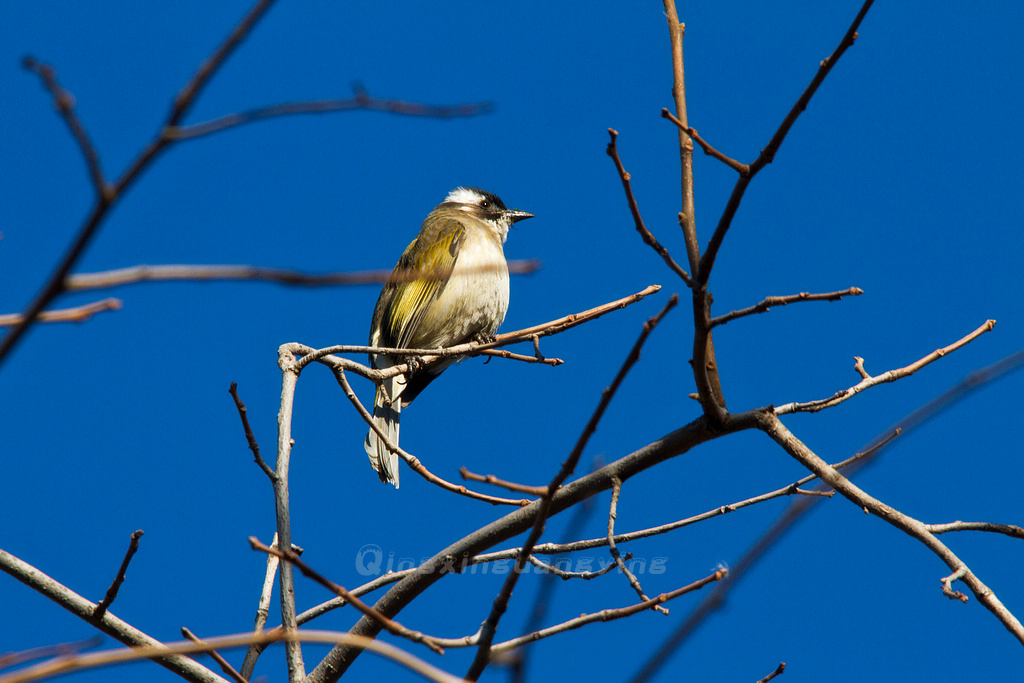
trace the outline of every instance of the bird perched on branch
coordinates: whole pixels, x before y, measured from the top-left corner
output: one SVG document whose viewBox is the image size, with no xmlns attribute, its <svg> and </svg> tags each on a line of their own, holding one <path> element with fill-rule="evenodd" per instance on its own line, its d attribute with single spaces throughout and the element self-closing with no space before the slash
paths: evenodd
<svg viewBox="0 0 1024 683">
<path fill-rule="evenodd" d="M 458 187 L 426 217 L 418 235 L 406 249 L 381 292 L 374 311 L 369 337 L 370 347 L 424 349 L 441 348 L 492 337 L 504 320 L 509 300 L 509 277 L 503 247 L 509 228 L 518 221 L 533 217 L 529 212 L 508 209 L 498 196 L 477 188 Z M 451 357 L 435 362 L 410 377 L 400 375 L 385 380 L 377 387 L 372 421 L 394 445 L 398 446 L 400 412 L 434 379 L 459 358 Z M 364 443 L 371 464 L 382 482 L 399 486 L 399 455 L 392 453 L 371 427 Z M 378 370 L 408 361 L 409 357 L 370 353 L 370 364 Z"/>
</svg>

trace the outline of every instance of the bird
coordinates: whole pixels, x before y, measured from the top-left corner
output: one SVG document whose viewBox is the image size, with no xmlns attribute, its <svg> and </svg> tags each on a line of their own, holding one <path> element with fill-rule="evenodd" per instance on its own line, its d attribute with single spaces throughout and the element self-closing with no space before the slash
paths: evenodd
<svg viewBox="0 0 1024 683">
<path fill-rule="evenodd" d="M 509 229 L 517 222 L 535 216 L 529 212 L 508 208 L 497 195 L 475 187 L 456 187 L 427 215 L 416 238 L 408 245 L 380 293 L 371 322 L 369 337 L 370 347 L 422 349 L 443 348 L 466 342 L 491 339 L 505 318 L 509 301 L 509 276 L 503 248 Z M 400 413 L 432 381 L 447 368 L 465 357 L 448 357 L 426 367 L 423 371 L 389 378 L 377 385 L 372 420 L 393 445 L 398 446 Z M 399 487 L 399 455 L 390 451 L 372 427 L 363 443 L 371 464 L 381 482 Z M 407 361 L 409 357 L 369 353 L 370 365 L 379 371 Z"/>
</svg>

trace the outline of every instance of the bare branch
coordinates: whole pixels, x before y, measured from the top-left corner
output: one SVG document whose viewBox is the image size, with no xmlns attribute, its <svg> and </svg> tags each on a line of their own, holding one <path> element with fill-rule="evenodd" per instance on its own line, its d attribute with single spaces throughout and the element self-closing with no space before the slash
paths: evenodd
<svg viewBox="0 0 1024 683">
<path fill-rule="evenodd" d="M 992 330 L 996 322 L 990 319 L 974 331 L 957 341 L 943 348 L 937 350 L 909 365 L 895 370 L 891 370 L 875 377 L 870 376 L 863 367 L 863 358 L 856 357 L 856 369 L 863 378 L 861 382 L 828 398 L 804 403 L 793 403 L 785 404 L 774 409 L 774 414 L 779 415 L 800 412 L 817 412 L 844 402 L 862 391 L 881 384 L 895 381 L 913 374 L 922 368 L 952 352 L 958 350 L 983 334 Z"/>
<path fill-rule="evenodd" d="M 587 581 L 597 578 L 604 575 L 617 568 L 616 564 L 612 562 L 600 570 L 592 571 L 575 572 L 563 570 L 550 564 L 541 561 L 532 554 L 527 558 L 531 564 L 554 576 L 556 576 L 564 580 L 569 580 L 575 578 L 580 578 Z M 626 559 L 632 559 L 632 554 L 627 554 Z"/>
<path fill-rule="evenodd" d="M 90 177 L 99 200 L 104 202 L 109 196 L 111 188 L 102 170 L 98 154 L 84 126 L 74 111 L 75 99 L 73 95 L 62 87 L 57 80 L 55 70 L 49 65 L 41 63 L 27 55 L 22 62 L 23 67 L 37 74 L 53 98 L 55 106 L 74 137 L 86 162 Z"/>
<path fill-rule="evenodd" d="M 283 103 L 231 114 L 200 123 L 172 128 L 167 134 L 175 140 L 189 140 L 260 121 L 284 116 L 322 114 L 344 111 L 366 110 L 429 118 L 469 117 L 491 113 L 494 106 L 489 102 L 470 104 L 437 106 L 371 97 L 359 90 L 356 97 L 347 99 L 330 99 Z"/>
<path fill-rule="evenodd" d="M 308 273 L 294 270 L 246 265 L 169 264 L 165 265 L 140 265 L 101 272 L 70 274 L 64 282 L 65 291 L 79 291 L 111 288 L 134 283 L 168 281 L 204 281 L 219 280 L 242 281 L 258 280 L 287 285 L 316 287 L 337 285 L 352 286 L 379 284 L 392 280 L 402 281 L 404 276 L 385 269 L 352 272 Z M 536 259 L 524 260 L 511 260 L 507 262 L 510 274 L 529 274 L 537 271 L 541 266 L 540 261 Z M 417 273 L 408 275 L 409 279 L 429 278 L 430 274 Z"/>
<path fill-rule="evenodd" d="M 331 581 L 314 570 L 301 560 L 297 554 L 288 549 L 274 548 L 263 544 L 254 537 L 250 537 L 249 541 L 253 549 L 276 555 L 280 558 L 295 566 L 307 577 L 343 598 L 360 612 L 378 621 L 382 627 L 394 635 L 408 639 L 413 642 L 422 643 L 437 654 L 443 654 L 444 650 L 430 637 L 420 632 L 411 630 L 388 618 L 372 607 L 364 603 L 357 597 L 343 587 Z"/>
<path fill-rule="evenodd" d="M 232 382 L 228 390 L 234 401 L 243 426 L 245 436 L 250 449 L 254 456 L 254 461 L 264 472 L 273 483 L 277 479 L 277 475 L 269 465 L 263 460 L 258 443 L 250 426 L 247 415 L 247 409 L 237 393 L 237 383 Z"/>
<path fill-rule="evenodd" d="M 389 450 L 397 454 L 418 474 L 431 483 L 451 492 L 470 498 L 497 505 L 526 506 L 530 501 L 524 499 L 518 500 L 496 497 L 478 493 L 447 481 L 429 471 L 416 457 L 394 444 L 373 420 L 371 415 L 362 404 L 352 389 L 342 368 L 334 365 L 330 365 L 333 374 L 347 397 L 368 426 L 375 432 Z"/>
<path fill-rule="evenodd" d="M 671 121 L 675 124 L 691 138 L 699 144 L 706 155 L 712 156 L 738 172 L 742 175 L 748 175 L 750 171 L 749 166 L 727 156 L 713 147 L 700 137 L 696 130 L 684 124 L 667 109 L 663 108 L 661 112 L 662 117 Z"/>
<path fill-rule="evenodd" d="M 621 557 L 615 542 L 614 533 L 618 500 L 620 495 L 622 483 L 617 477 L 612 477 L 612 493 L 609 511 L 606 537 L 610 554 L 619 570 L 627 577 L 630 585 L 641 599 L 645 601 L 649 600 L 636 576 L 629 570 Z M 652 609 L 667 615 L 670 610 L 660 605 L 655 605 Z"/>
<path fill-rule="evenodd" d="M 993 523 L 979 522 L 969 522 L 955 521 L 955 522 L 940 524 L 927 524 L 923 526 L 931 533 L 937 535 L 950 532 L 963 531 L 978 531 L 1003 534 L 1015 538 L 1024 539 L 1024 529 L 1019 526 Z"/>
<path fill-rule="evenodd" d="M 545 495 L 547 491 L 547 487 L 541 486 L 534 486 L 524 485 L 506 481 L 498 478 L 494 475 L 481 475 L 470 472 L 466 467 L 460 467 L 460 475 L 463 479 L 473 481 L 490 484 L 516 492 L 537 496 Z"/>
<path fill-rule="evenodd" d="M 757 683 L 767 683 L 783 673 L 784 673 L 786 666 L 785 662 L 781 662 L 775 670 L 764 678 L 760 679 Z"/>
<path fill-rule="evenodd" d="M 130 562 L 138 548 L 139 540 L 144 533 L 141 529 L 131 533 L 129 547 L 114 579 L 107 591 L 104 598 L 97 604 L 93 612 L 93 619 L 102 619 L 106 611 L 116 598 L 121 585 L 125 579 L 127 569 Z"/>
<path fill-rule="evenodd" d="M 477 680 L 491 659 L 491 647 L 498 623 L 507 608 L 513 590 L 517 582 L 524 563 L 543 532 L 553 498 L 556 492 L 575 469 L 589 438 L 595 431 L 606 409 L 628 372 L 639 359 L 641 348 L 651 332 L 663 318 L 678 302 L 678 297 L 673 295 L 659 313 L 646 321 L 638 338 L 611 385 L 604 390 L 598 405 L 571 453 L 550 483 L 546 494 L 540 499 L 532 529 L 515 564 L 514 570 L 509 574 L 494 601 L 489 616 L 482 626 L 477 653 L 465 677 L 469 681 Z"/>
<path fill-rule="evenodd" d="M 274 0 L 259 0 L 234 28 L 221 44 L 198 68 L 189 81 L 176 96 L 166 123 L 167 127 L 176 126 L 192 106 L 198 94 L 264 15 Z"/>
<path fill-rule="evenodd" d="M 409 372 L 409 364 L 398 364 L 384 370 L 374 370 L 355 362 L 333 357 L 332 354 L 367 353 L 401 356 L 421 356 L 427 359 L 425 365 L 436 362 L 435 358 L 482 355 L 485 350 L 557 334 L 633 304 L 661 289 L 660 285 L 650 285 L 642 291 L 584 311 L 517 331 L 497 335 L 492 342 L 470 342 L 440 349 L 418 349 L 348 345 L 340 345 L 316 349 L 295 343 L 285 345 L 280 348 L 302 357 L 296 362 L 299 371 L 311 362 L 320 362 L 332 368 L 350 371 L 378 383 L 388 378 Z"/>
<path fill-rule="evenodd" d="M 732 585 L 747 572 L 789 531 L 798 520 L 821 499 L 804 497 L 790 505 L 757 542 L 752 545 L 730 568 L 730 576 L 712 591 L 674 632 L 667 637 L 632 681 L 638 683 L 648 680 L 664 664 L 668 657 L 706 618 L 722 606 Z M 1018 351 L 988 366 L 969 373 L 949 389 L 916 409 L 899 421 L 894 428 L 871 440 L 865 456 L 851 467 L 850 475 L 868 465 L 880 454 L 882 447 L 898 433 L 907 433 L 927 423 L 961 400 L 1000 378 L 1024 366 L 1024 351 Z"/>
<path fill-rule="evenodd" d="M 869 495 L 823 461 L 785 427 L 771 410 L 758 411 L 758 427 L 795 459 L 854 504 L 920 541 L 943 561 L 955 573 L 943 580 L 944 592 L 951 590 L 948 583 L 959 578 L 968 586 L 979 602 L 989 609 L 1011 634 L 1024 645 L 1024 626 L 1001 602 L 992 590 L 988 587 L 946 546 L 919 521 L 900 512 Z"/>
<path fill-rule="evenodd" d="M 148 654 L 139 656 L 149 658 L 187 680 L 200 683 L 216 683 L 224 680 L 205 667 L 189 658 L 167 652 L 160 642 L 106 611 L 100 618 L 94 617 L 95 604 L 70 590 L 35 567 L 0 549 L 0 569 L 112 637 L 133 648 L 148 648 Z M 9 677 L 0 677 L 0 681 L 36 680 L 34 678 L 18 678 L 14 676 L 27 676 L 31 672 L 47 666 L 47 661 L 35 666 L 20 670 Z M 88 654 L 58 658 L 58 662 L 73 660 L 77 657 L 88 657 Z"/>
<path fill-rule="evenodd" d="M 280 559 L 276 555 L 268 553 L 265 575 L 255 619 L 254 633 L 259 634 L 263 632 L 269 613 L 269 608 L 272 596 L 272 591 Z M 250 643 L 246 651 L 240 673 L 247 680 L 251 679 L 254 670 L 258 659 L 265 645 L 258 643 Z M 271 548 L 278 548 L 278 537 L 275 531 L 272 541 Z M 297 617 L 297 623 L 301 625 L 302 621 Z"/>
<path fill-rule="evenodd" d="M 41 311 L 36 318 L 36 322 L 83 322 L 89 320 L 95 313 L 120 310 L 123 306 L 123 302 L 116 298 L 108 298 L 99 301 L 71 308 Z M 24 322 L 25 318 L 23 314 L 2 314 L 0 318 L 0 327 L 10 327 Z"/>
<path fill-rule="evenodd" d="M 214 659 L 224 672 L 230 678 L 237 683 L 249 683 L 248 679 L 244 677 L 237 671 L 214 649 L 211 648 L 205 652 L 213 659 Z M 209 647 L 207 643 L 205 643 L 191 632 L 188 628 L 182 626 L 181 631 L 182 635 L 191 642 Z"/>
<path fill-rule="evenodd" d="M 87 639 L 37 647 L 0 655 L 0 670 L 20 665 L 43 658 L 65 656 L 97 647 L 104 642 L 103 636 L 97 635 Z"/>
<path fill-rule="evenodd" d="M 690 275 L 672 258 L 667 249 L 654 236 L 646 227 L 640 214 L 638 205 L 631 188 L 631 176 L 625 169 L 619 156 L 616 143 L 618 132 L 613 129 L 609 128 L 610 141 L 606 150 L 607 154 L 612 158 L 617 170 L 625 192 L 628 205 L 634 220 L 636 229 L 645 243 L 654 249 L 670 269 L 680 277 L 688 286 L 691 282 Z"/>
<path fill-rule="evenodd" d="M 707 284 L 720 247 L 743 198 L 747 185 L 762 168 L 773 161 L 774 157 L 788 133 L 800 115 L 807 107 L 811 99 L 828 74 L 848 48 L 852 46 L 857 36 L 857 31 L 874 0 L 866 0 L 838 45 L 831 55 L 820 63 L 819 68 L 811 82 L 793 106 L 771 139 L 761 152 L 757 160 L 749 165 L 749 175 L 741 175 L 736 184 L 715 230 L 700 261 L 699 268 L 693 269 L 695 277 L 703 286 Z M 686 126 L 685 119 L 681 118 Z"/>
<path fill-rule="evenodd" d="M 852 287 L 851 288 L 834 292 L 813 294 L 805 292 L 793 295 L 768 297 L 757 304 L 748 308 L 730 312 L 725 315 L 714 318 L 709 322 L 711 327 L 725 324 L 738 318 L 766 312 L 772 307 L 783 306 L 793 303 L 815 301 L 837 301 L 846 296 L 858 296 L 864 293 L 860 288 Z"/>
<path fill-rule="evenodd" d="M 181 655 L 209 653 L 213 649 L 231 649 L 255 643 L 265 645 L 281 642 L 305 642 L 338 645 L 342 644 L 373 652 L 398 663 L 430 680 L 439 683 L 459 683 L 463 680 L 453 676 L 413 655 L 390 644 L 350 633 L 314 630 L 306 631 L 290 631 L 276 629 L 258 634 L 236 634 L 209 638 L 201 643 L 185 641 L 174 643 L 150 645 L 59 657 L 5 676 L 0 676 L 0 683 L 28 683 L 76 671 L 113 666 L 142 659 L 175 658 L 193 661 Z M 209 680 L 226 683 L 226 679 L 215 676 Z"/>
<path fill-rule="evenodd" d="M 681 595 L 698 590 L 710 583 L 721 580 L 727 574 L 727 570 L 723 568 L 708 576 L 691 584 L 667 593 L 663 593 L 646 601 L 618 609 L 609 609 L 590 614 L 585 614 L 571 620 L 513 639 L 494 645 L 492 649 L 494 654 L 500 654 L 514 649 L 528 643 L 581 627 L 588 624 L 601 621 L 608 621 L 628 617 L 638 613 L 658 606 Z"/>
</svg>

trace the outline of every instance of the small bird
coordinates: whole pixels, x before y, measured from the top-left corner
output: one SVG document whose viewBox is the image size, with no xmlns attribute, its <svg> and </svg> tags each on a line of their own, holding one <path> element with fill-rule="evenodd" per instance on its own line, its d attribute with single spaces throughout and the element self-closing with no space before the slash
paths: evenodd
<svg viewBox="0 0 1024 683">
<path fill-rule="evenodd" d="M 457 187 L 426 217 L 416 238 L 409 244 L 382 290 L 373 313 L 368 345 L 376 347 L 422 349 L 447 347 L 470 341 L 491 338 L 504 320 L 509 302 L 509 277 L 503 247 L 509 229 L 515 222 L 534 217 L 530 212 L 508 209 L 498 196 L 474 187 Z M 428 384 L 453 363 L 463 359 L 452 357 L 437 362 L 408 378 L 403 374 L 383 381 L 376 391 L 373 422 L 397 447 L 401 407 L 407 406 Z M 399 486 L 399 456 L 391 452 L 371 427 L 363 445 L 381 481 Z M 409 358 L 370 353 L 370 365 L 379 370 L 404 362 Z"/>
</svg>

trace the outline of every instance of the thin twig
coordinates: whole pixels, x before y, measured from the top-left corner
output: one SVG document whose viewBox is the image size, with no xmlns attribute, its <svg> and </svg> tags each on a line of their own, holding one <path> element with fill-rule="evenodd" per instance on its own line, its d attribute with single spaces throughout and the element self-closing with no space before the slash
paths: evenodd
<svg viewBox="0 0 1024 683">
<path fill-rule="evenodd" d="M 470 472 L 464 465 L 459 471 L 461 477 L 465 480 L 473 481 L 490 484 L 496 486 L 520 493 L 525 493 L 529 495 L 540 496 L 544 495 L 548 488 L 544 486 L 533 486 L 520 484 L 503 480 L 498 478 L 494 475 L 481 475 Z"/>
<path fill-rule="evenodd" d="M 553 497 L 559 488 L 575 469 L 585 447 L 600 421 L 606 409 L 628 372 L 639 359 L 642 346 L 652 331 L 664 317 L 678 302 L 678 297 L 673 294 L 660 312 L 645 322 L 638 338 L 610 386 L 604 390 L 598 405 L 569 456 L 549 484 L 547 492 L 540 500 L 533 526 L 512 571 L 506 579 L 494 601 L 489 616 L 482 626 L 477 653 L 465 677 L 469 681 L 477 681 L 491 659 L 491 647 L 498 623 L 506 610 L 513 590 L 518 580 L 523 566 L 543 532 Z"/>
<path fill-rule="evenodd" d="M 145 533 L 141 529 L 131 533 L 129 546 L 116 575 L 104 598 L 98 603 L 93 611 L 93 618 L 98 619 L 102 619 L 106 611 L 116 598 L 120 588 L 126 577 L 126 572 L 131 560 L 138 549 L 140 537 Z"/>
<path fill-rule="evenodd" d="M 597 613 L 585 614 L 571 620 L 494 645 L 492 649 L 494 654 L 500 654 L 514 649 L 528 643 L 581 627 L 588 624 L 601 621 L 610 621 L 631 616 L 640 612 L 653 608 L 687 593 L 700 589 L 710 583 L 720 580 L 727 575 L 727 570 L 723 568 L 708 576 L 698 581 L 670 592 L 661 594 L 643 602 L 621 608 L 603 610 Z"/>
<path fill-rule="evenodd" d="M 527 559 L 531 564 L 541 569 L 545 572 L 564 580 L 568 580 L 578 578 L 588 581 L 604 575 L 617 568 L 617 565 L 613 562 L 609 562 L 607 566 L 597 571 L 584 571 L 576 572 L 563 570 L 551 564 L 543 562 L 531 554 Z M 627 554 L 626 559 L 631 559 L 633 555 Z"/>
<path fill-rule="evenodd" d="M 771 673 L 758 681 L 757 683 L 767 683 L 783 673 L 784 673 L 786 666 L 785 662 L 780 662 L 777 668 Z"/>
<path fill-rule="evenodd" d="M 430 637 L 420 632 L 409 629 L 388 618 L 372 607 L 363 602 L 349 591 L 318 573 L 308 565 L 295 553 L 290 550 L 275 548 L 263 544 L 254 537 L 250 537 L 249 541 L 253 549 L 276 555 L 280 558 L 295 566 L 307 577 L 343 598 L 360 612 L 378 621 L 386 630 L 394 635 L 408 639 L 413 642 L 422 643 L 437 654 L 443 654 L 444 650 Z"/>
<path fill-rule="evenodd" d="M 228 389 L 234 401 L 241 420 L 245 436 L 250 449 L 254 456 L 254 461 L 264 472 L 272 482 L 277 479 L 277 475 L 269 465 L 263 460 L 258 443 L 251 428 L 247 415 L 247 409 L 237 393 L 237 383 L 233 381 Z"/>
<path fill-rule="evenodd" d="M 97 635 L 87 639 L 37 647 L 20 651 L 0 654 L 0 670 L 13 667 L 44 658 L 65 656 L 97 647 L 104 642 L 103 636 Z"/>
<path fill-rule="evenodd" d="M 614 539 L 615 522 L 617 517 L 617 506 L 622 484 L 621 480 L 617 477 L 612 477 L 612 493 L 609 511 L 606 537 L 608 542 L 609 551 L 617 567 L 627 578 L 630 585 L 641 599 L 645 601 L 649 600 L 636 576 L 628 569 L 619 552 Z M 653 609 L 664 614 L 669 614 L 669 610 L 661 605 L 655 605 Z"/>
<path fill-rule="evenodd" d="M 636 229 L 645 243 L 657 253 L 671 270 L 675 273 L 689 286 L 691 282 L 690 276 L 671 256 L 666 247 L 663 246 L 647 228 L 640 214 L 639 208 L 631 187 L 631 176 L 624 168 L 617 149 L 617 140 L 618 132 L 613 129 L 609 128 L 610 141 L 606 149 L 607 154 L 611 157 L 617 170 L 626 195 L 627 202 L 635 223 Z"/>
<path fill-rule="evenodd" d="M 357 97 L 346 99 L 329 99 L 276 104 L 227 115 L 204 122 L 173 128 L 168 134 L 176 140 L 193 139 L 250 123 L 283 116 L 321 114 L 357 110 L 366 110 L 429 118 L 471 117 L 493 112 L 493 105 L 489 102 L 471 104 L 434 106 L 391 99 L 375 98 L 361 93 Z"/>
<path fill-rule="evenodd" d="M 392 270 L 376 270 L 345 272 L 313 273 L 287 269 L 248 265 L 188 264 L 142 265 L 91 273 L 78 273 L 69 275 L 64 283 L 65 291 L 79 291 L 111 288 L 135 283 L 173 281 L 209 281 L 218 280 L 241 281 L 266 281 L 285 285 L 317 287 L 338 285 L 351 286 L 379 284 L 404 279 L 429 279 L 430 275 L 418 271 L 410 275 L 394 274 Z M 537 271 L 541 266 L 540 261 L 536 259 L 524 260 L 511 260 L 507 262 L 509 274 L 529 274 Z"/>
<path fill-rule="evenodd" d="M 368 426 L 375 432 L 389 450 L 397 454 L 418 474 L 429 482 L 451 492 L 470 498 L 497 505 L 509 505 L 521 507 L 528 505 L 530 501 L 523 499 L 518 500 L 502 498 L 479 493 L 470 490 L 463 486 L 454 484 L 434 474 L 425 467 L 420 460 L 391 442 L 389 438 L 373 420 L 372 416 L 362 404 L 352 389 L 342 368 L 330 365 L 332 372 L 347 397 Z"/>
<path fill-rule="evenodd" d="M 214 649 L 211 646 L 206 652 L 221 668 L 224 672 L 228 676 L 237 683 L 249 683 L 248 679 L 244 677 L 237 671 Z M 191 642 L 209 647 L 203 640 L 199 638 L 186 627 L 181 627 L 181 632 L 184 637 Z"/>
<path fill-rule="evenodd" d="M 75 98 L 70 92 L 63 88 L 57 80 L 55 70 L 49 65 L 41 63 L 27 55 L 22 62 L 24 68 L 37 74 L 53 98 L 55 106 L 74 137 L 86 162 L 91 180 L 100 202 L 108 198 L 111 188 L 102 170 L 98 153 L 82 123 L 75 112 Z"/>
<path fill-rule="evenodd" d="M 255 619 L 254 634 L 262 633 L 269 615 L 269 608 L 272 596 L 272 591 L 280 559 L 276 555 L 268 553 L 264 581 L 260 595 Z M 251 678 L 258 659 L 265 645 L 253 642 L 248 645 L 240 672 L 247 681 Z M 275 531 L 272 541 L 271 548 L 278 548 L 278 537 Z M 297 622 L 300 626 L 301 622 L 297 617 Z"/>
<path fill-rule="evenodd" d="M 344 644 L 375 653 L 392 660 L 432 681 L 439 683 L 460 683 L 461 679 L 455 677 L 411 654 L 385 642 L 349 633 L 313 630 L 307 631 L 290 631 L 276 629 L 259 634 L 245 633 L 208 638 L 202 644 L 186 641 L 174 643 L 158 644 L 59 657 L 0 677 L 0 683 L 25 683 L 53 678 L 58 675 L 102 667 L 107 667 L 140 660 L 161 658 L 191 660 L 183 655 L 208 653 L 211 648 L 228 649 L 247 646 L 252 643 L 269 644 L 281 642 L 305 642 L 337 645 Z M 210 681 L 222 681 L 226 680 L 211 673 Z"/>
<path fill-rule="evenodd" d="M 813 294 L 805 292 L 793 295 L 768 297 L 753 306 L 713 318 L 710 322 L 711 327 L 725 324 L 738 318 L 766 312 L 773 307 L 784 306 L 793 303 L 815 301 L 837 301 L 846 296 L 858 296 L 864 293 L 860 288 L 853 287 L 835 292 Z"/>
<path fill-rule="evenodd" d="M 985 333 L 992 330 L 997 321 L 990 319 L 974 331 L 954 343 L 933 352 L 905 367 L 888 371 L 872 378 L 863 367 L 863 358 L 855 357 L 856 363 L 855 368 L 863 378 L 861 382 L 828 398 L 804 403 L 788 403 L 773 409 L 776 415 L 800 412 L 817 412 L 837 405 L 865 390 L 884 383 L 895 381 L 913 374 L 933 362 L 963 347 Z"/>
<path fill-rule="evenodd" d="M 47 310 L 41 311 L 36 318 L 36 322 L 83 322 L 89 320 L 95 313 L 120 310 L 123 306 L 123 302 L 116 298 L 107 298 L 102 300 L 80 306 L 63 309 Z M 21 314 L 1 314 L 0 319 L 0 327 L 9 327 L 22 323 L 26 318 Z"/>
<path fill-rule="evenodd" d="M 820 62 L 819 68 L 809 85 L 798 99 L 759 156 L 749 167 L 749 175 L 740 175 L 715 230 L 700 261 L 699 267 L 694 274 L 701 284 L 707 285 L 720 247 L 743 198 L 746 188 L 759 171 L 774 160 L 775 155 L 792 127 L 828 74 L 849 47 L 853 45 L 857 37 L 857 31 L 874 0 L 866 0 L 837 47 L 830 56 Z"/>
<path fill-rule="evenodd" d="M 195 661 L 177 654 L 173 654 L 160 649 L 164 647 L 162 643 L 106 611 L 100 618 L 93 617 L 96 604 L 84 598 L 35 567 L 0 549 L 0 569 L 100 630 L 132 648 L 148 648 L 149 655 L 143 655 L 187 680 L 208 683 L 223 682 L 222 678 Z M 14 674 L 20 676 L 39 667 L 44 668 L 48 663 L 44 662 L 34 667 L 20 670 Z M 66 661 L 75 657 L 62 658 L 57 661 Z M 0 681 L 7 683 L 7 678 L 0 677 Z"/>
<path fill-rule="evenodd" d="M 950 523 L 936 524 L 927 524 L 923 526 L 931 533 L 937 535 L 950 532 L 963 531 L 978 531 L 1003 534 L 1015 538 L 1024 539 L 1024 529 L 1019 526 L 993 523 L 979 522 L 969 522 L 955 521 Z"/>
<path fill-rule="evenodd" d="M 717 159 L 738 172 L 742 175 L 748 175 L 750 171 L 749 166 L 727 156 L 716 149 L 700 137 L 696 129 L 690 127 L 684 124 L 666 108 L 662 108 L 661 113 L 662 117 L 667 119 L 674 123 L 690 137 L 700 145 L 705 154 Z"/>
<path fill-rule="evenodd" d="M 1020 643 L 1024 644 L 1024 626 L 1003 604 L 992 590 L 967 568 L 966 564 L 933 534 L 928 531 L 924 524 L 869 495 L 823 461 L 784 426 L 772 411 L 766 409 L 757 413 L 759 428 L 802 465 L 819 476 L 826 483 L 854 504 L 918 540 L 936 555 L 955 573 L 943 580 L 943 592 L 949 590 L 949 582 L 956 579 L 963 581 L 982 605 L 986 607 Z"/>
<path fill-rule="evenodd" d="M 803 497 L 790 505 L 761 537 L 735 562 L 730 564 L 730 577 L 717 586 L 694 610 L 675 631 L 668 636 L 633 679 L 631 683 L 641 683 L 648 680 L 662 667 L 669 657 L 700 625 L 709 616 L 721 608 L 732 585 L 754 567 L 768 552 L 821 498 Z M 908 433 L 924 425 L 961 401 L 996 380 L 1024 367 L 1024 351 L 1018 351 L 986 367 L 970 372 L 949 389 L 919 407 L 898 421 L 895 425 L 870 441 L 867 450 L 871 452 L 852 467 L 847 477 L 876 461 L 884 442 L 890 440 L 895 432 Z"/>
</svg>

